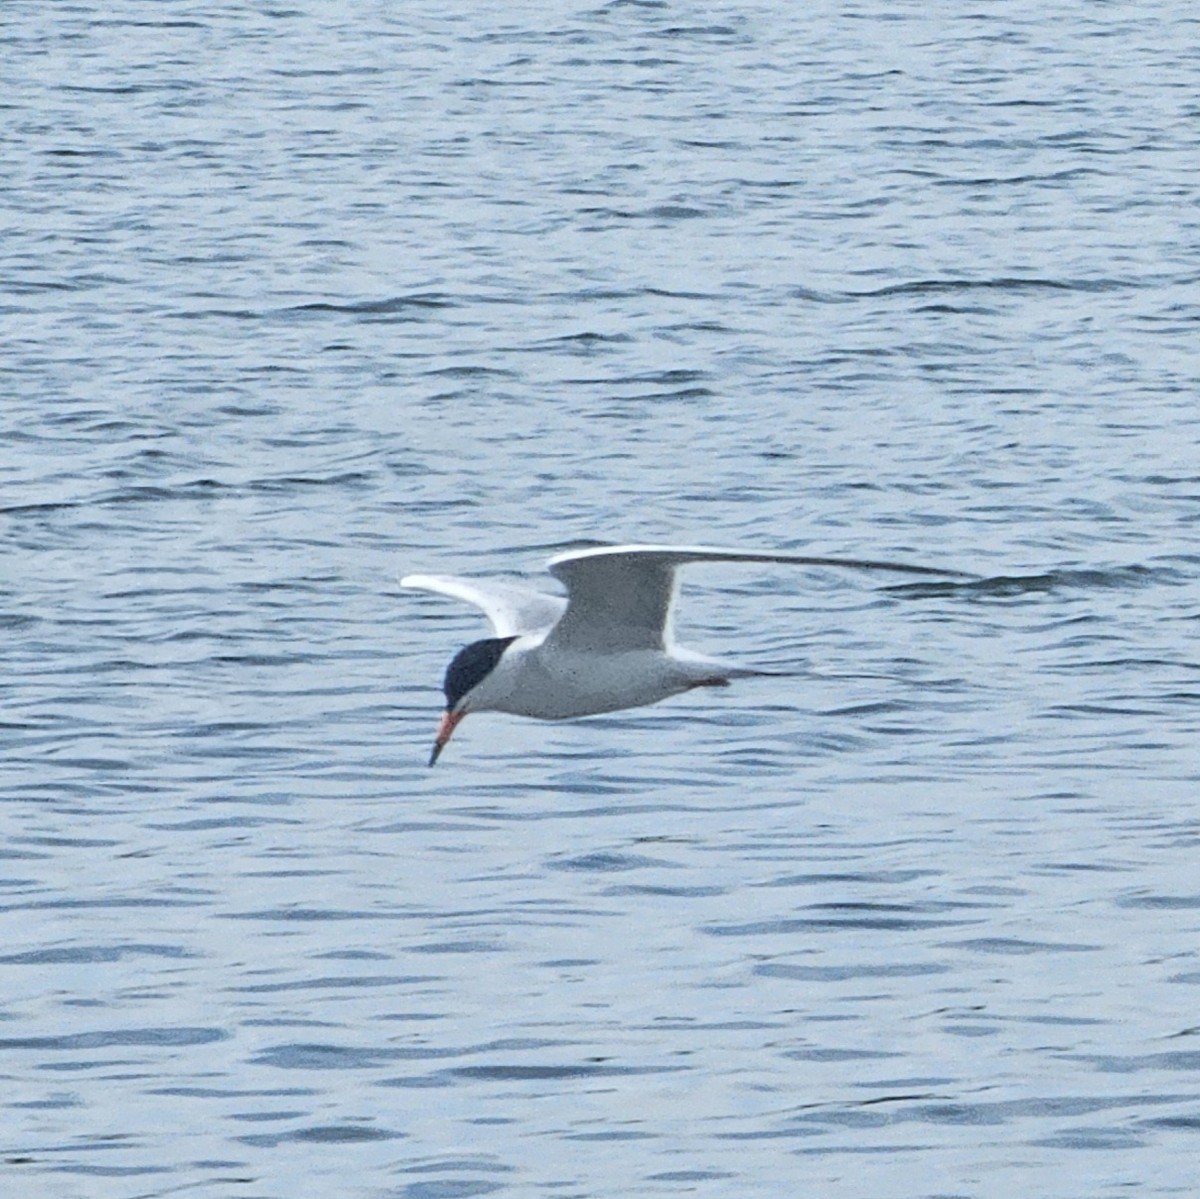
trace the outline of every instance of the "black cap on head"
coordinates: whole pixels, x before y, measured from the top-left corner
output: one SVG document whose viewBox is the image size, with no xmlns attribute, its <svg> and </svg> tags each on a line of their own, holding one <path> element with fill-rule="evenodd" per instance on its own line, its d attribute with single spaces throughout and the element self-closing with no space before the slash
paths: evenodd
<svg viewBox="0 0 1200 1199">
<path fill-rule="evenodd" d="M 453 711 L 464 696 L 482 681 L 495 667 L 505 650 L 517 637 L 483 639 L 467 645 L 456 654 L 446 670 L 443 687 L 446 698 L 447 711 Z"/>
</svg>

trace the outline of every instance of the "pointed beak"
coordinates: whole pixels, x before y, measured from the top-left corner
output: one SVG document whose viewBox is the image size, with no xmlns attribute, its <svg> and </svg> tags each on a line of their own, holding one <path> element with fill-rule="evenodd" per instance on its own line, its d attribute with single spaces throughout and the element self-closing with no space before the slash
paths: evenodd
<svg viewBox="0 0 1200 1199">
<path fill-rule="evenodd" d="M 436 737 L 434 745 L 428 765 L 432 767 L 436 762 L 442 751 L 451 738 L 456 727 L 465 718 L 466 712 L 458 712 L 446 711 L 443 715 Z"/>
</svg>

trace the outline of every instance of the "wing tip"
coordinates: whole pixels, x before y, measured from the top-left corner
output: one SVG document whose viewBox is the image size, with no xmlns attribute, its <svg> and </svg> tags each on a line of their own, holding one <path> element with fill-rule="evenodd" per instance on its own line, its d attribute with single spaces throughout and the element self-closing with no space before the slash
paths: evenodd
<svg viewBox="0 0 1200 1199">
<path fill-rule="evenodd" d="M 858 569 L 950 578 L 974 578 L 971 574 L 953 569 L 848 557 L 813 556 L 789 551 L 763 551 L 739 550 L 713 546 L 646 544 L 641 543 L 597 545 L 593 543 L 583 548 L 567 550 L 557 554 L 548 561 L 547 568 L 557 574 L 557 567 L 573 562 L 594 557 L 628 555 L 662 555 L 677 566 L 689 562 L 720 561 Z"/>
</svg>

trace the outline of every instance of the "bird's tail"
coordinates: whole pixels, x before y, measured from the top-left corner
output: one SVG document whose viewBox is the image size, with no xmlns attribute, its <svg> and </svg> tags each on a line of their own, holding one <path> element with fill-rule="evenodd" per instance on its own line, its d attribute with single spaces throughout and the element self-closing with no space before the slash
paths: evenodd
<svg viewBox="0 0 1200 1199">
<path fill-rule="evenodd" d="M 695 671 L 699 685 L 720 685 L 736 678 L 785 676 L 793 672 L 766 669 L 676 648 L 674 652 L 675 659 L 690 672 Z"/>
</svg>

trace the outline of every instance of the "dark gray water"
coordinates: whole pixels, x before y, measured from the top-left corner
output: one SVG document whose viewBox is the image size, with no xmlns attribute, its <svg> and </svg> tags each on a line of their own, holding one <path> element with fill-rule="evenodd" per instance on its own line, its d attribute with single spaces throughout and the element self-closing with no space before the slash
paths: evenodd
<svg viewBox="0 0 1200 1199">
<path fill-rule="evenodd" d="M 4 152 L 0 385 L 0 670 L 4 860 L 0 876 L 0 1133 L 5 1194 L 73 1199 L 546 1196 L 1086 1197 L 1194 1195 L 1200 1109 L 1200 300 L 1200 26 L 1192 5 L 632 4 L 512 7 L 7 3 L 0 20 Z M 976 573 L 958 586 L 755 566 L 693 569 L 679 624 L 691 645 L 795 673 L 571 725 L 473 717 L 428 772 L 445 660 L 484 627 L 473 611 L 396 586 L 403 572 L 536 571 L 555 548 L 595 539 L 691 542 L 901 559 Z"/>
</svg>

